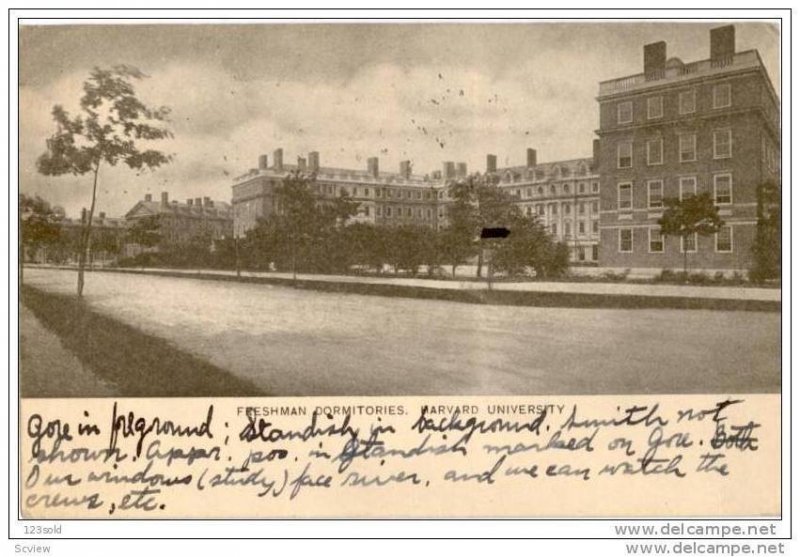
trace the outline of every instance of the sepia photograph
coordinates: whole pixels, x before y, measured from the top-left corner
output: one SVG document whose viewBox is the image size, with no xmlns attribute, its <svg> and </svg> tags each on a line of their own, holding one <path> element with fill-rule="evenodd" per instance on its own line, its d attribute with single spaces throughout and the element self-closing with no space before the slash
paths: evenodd
<svg viewBox="0 0 800 557">
<path fill-rule="evenodd" d="M 520 19 L 501 13 L 360 12 L 347 20 L 332 13 L 207 12 L 82 12 L 76 17 L 19 10 L 12 20 L 12 139 L 10 302 L 12 313 L 9 429 L 17 457 L 10 462 L 12 533 L 26 538 L 15 553 L 45 552 L 67 538 L 240 538 L 382 536 L 575 538 L 634 541 L 626 554 L 717 554 L 715 545 L 682 547 L 681 539 L 707 545 L 720 536 L 746 553 L 779 554 L 789 526 L 790 298 L 788 175 L 789 86 L 786 13 L 709 11 L 691 19 L 672 12 L 562 12 Z"/>
<path fill-rule="evenodd" d="M 39 24 L 32 19 L 19 26 L 19 167 L 20 393 L 23 398 L 254 396 L 593 395 L 781 392 L 781 247 L 780 26 L 774 21 L 626 21 L 133 23 Z"/>
</svg>

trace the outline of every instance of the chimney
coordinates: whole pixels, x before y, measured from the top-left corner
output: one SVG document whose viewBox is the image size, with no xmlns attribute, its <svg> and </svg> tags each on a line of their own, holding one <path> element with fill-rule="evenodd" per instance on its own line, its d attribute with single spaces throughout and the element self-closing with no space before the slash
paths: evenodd
<svg viewBox="0 0 800 557">
<path fill-rule="evenodd" d="M 283 172 L 283 152 L 282 148 L 279 148 L 273 151 L 273 169 L 278 172 Z"/>
<path fill-rule="evenodd" d="M 192 207 L 193 205 L 193 200 L 192 198 L 188 198 L 187 201 L 187 206 Z"/>
<path fill-rule="evenodd" d="M 268 168 L 268 156 L 265 154 L 259 156 L 258 161 L 258 169 L 261 170 L 267 170 Z"/>
<path fill-rule="evenodd" d="M 298 170 L 305 172 L 307 167 L 306 163 L 306 159 L 302 157 L 298 157 L 297 160 L 297 164 Z"/>
<path fill-rule="evenodd" d="M 376 178 L 378 177 L 379 173 L 379 161 L 378 157 L 371 157 L 367 159 L 367 169 L 369 174 Z"/>
<path fill-rule="evenodd" d="M 99 217 L 101 220 L 105 220 L 106 216 L 106 213 L 104 212 L 99 212 Z"/>
<path fill-rule="evenodd" d="M 486 161 L 486 173 L 493 173 L 497 171 L 497 159 L 496 155 L 491 154 L 487 154 Z"/>
<path fill-rule="evenodd" d="M 593 155 L 592 168 L 596 173 L 599 169 L 600 163 L 600 139 L 593 139 Z"/>
<path fill-rule="evenodd" d="M 464 162 L 459 162 L 457 165 L 456 172 L 456 176 L 460 178 L 465 178 L 467 175 L 467 164 Z"/>
<path fill-rule="evenodd" d="M 455 177 L 455 166 L 454 162 L 450 161 L 444 161 L 443 164 L 443 171 L 442 173 L 445 180 L 451 179 Z"/>
<path fill-rule="evenodd" d="M 168 192 L 162 192 L 161 195 L 161 206 L 164 207 L 168 206 L 169 203 Z"/>
<path fill-rule="evenodd" d="M 527 157 L 526 158 L 527 164 L 527 168 L 534 168 L 537 164 L 537 151 L 532 148 L 528 148 L 526 152 Z"/>
<path fill-rule="evenodd" d="M 650 80 L 663 78 L 666 64 L 666 42 L 660 41 L 661 42 L 651 43 L 644 46 L 644 67 L 645 79 Z"/>
<path fill-rule="evenodd" d="M 716 28 L 710 30 L 710 57 L 712 61 L 715 61 L 728 59 L 735 54 L 735 29 L 733 25 L 729 25 Z"/>
<path fill-rule="evenodd" d="M 308 153 L 308 164 L 310 172 L 315 172 L 319 171 L 320 166 L 319 165 L 319 153 L 315 151 Z"/>
<path fill-rule="evenodd" d="M 150 193 L 144 195 L 144 201 L 149 202 L 153 201 L 152 200 L 152 194 L 148 194 Z"/>
<path fill-rule="evenodd" d="M 87 209 L 86 208 L 82 208 L 81 211 L 81 223 L 86 223 L 88 215 Z"/>
<path fill-rule="evenodd" d="M 440 170 L 436 170 L 432 172 L 432 178 L 435 180 L 441 180 L 442 178 L 442 174 Z"/>
<path fill-rule="evenodd" d="M 400 162 L 400 169 L 399 173 L 403 178 L 408 179 L 411 174 L 411 163 L 408 159 Z"/>
<path fill-rule="evenodd" d="M 196 198 L 195 199 L 195 204 L 198 208 L 202 208 L 202 198 L 198 197 Z"/>
<path fill-rule="evenodd" d="M 210 198 L 208 197 L 203 197 L 203 205 L 206 207 L 211 207 Z"/>
</svg>

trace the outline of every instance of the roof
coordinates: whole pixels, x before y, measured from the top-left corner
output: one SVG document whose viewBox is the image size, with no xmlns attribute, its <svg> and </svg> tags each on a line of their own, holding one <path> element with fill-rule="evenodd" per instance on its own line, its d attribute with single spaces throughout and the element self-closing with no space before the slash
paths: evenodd
<svg viewBox="0 0 800 557">
<path fill-rule="evenodd" d="M 593 158 L 579 158 L 560 161 L 556 161 L 536 164 L 532 169 L 524 165 L 498 168 L 496 174 L 502 176 L 509 172 L 516 178 L 531 179 L 538 181 L 544 181 L 556 179 L 589 177 L 597 174 L 592 168 L 593 164 Z M 533 175 L 529 174 L 531 170 L 535 171 Z"/>
<path fill-rule="evenodd" d="M 174 214 L 193 217 L 207 217 L 232 218 L 232 210 L 231 206 L 228 202 L 220 201 L 213 201 L 213 206 L 199 206 L 195 204 L 190 206 L 187 202 L 173 201 L 164 206 L 158 201 L 147 201 L 141 200 L 133 208 L 126 213 L 125 218 L 130 218 L 134 216 L 165 214 Z"/>
</svg>

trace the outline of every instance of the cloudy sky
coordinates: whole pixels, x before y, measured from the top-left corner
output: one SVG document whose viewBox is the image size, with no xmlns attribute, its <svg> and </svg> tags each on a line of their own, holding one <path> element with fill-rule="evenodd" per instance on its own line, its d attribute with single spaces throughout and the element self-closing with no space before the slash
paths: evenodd
<svg viewBox="0 0 800 557">
<path fill-rule="evenodd" d="M 257 156 L 283 146 L 285 163 L 316 149 L 324 166 L 365 168 L 367 156 L 379 156 L 381 169 L 396 171 L 400 160 L 411 159 L 416 173 L 429 173 L 446 160 L 467 162 L 470 169 L 483 169 L 486 153 L 497 153 L 499 164 L 523 164 L 527 146 L 537 148 L 540 162 L 589 156 L 598 117 L 596 97 L 599 81 L 641 72 L 643 44 L 665 39 L 669 57 L 676 56 L 687 62 L 708 58 L 708 30 L 721 23 L 458 23 L 439 24 L 298 24 L 25 26 L 20 34 L 20 187 L 23 192 L 36 193 L 76 215 L 90 201 L 90 177 L 46 177 L 36 174 L 35 163 L 54 127 L 49 113 L 55 103 L 77 111 L 82 85 L 92 67 L 132 64 L 152 77 L 137 84 L 138 95 L 149 104 L 170 106 L 174 139 L 160 147 L 176 156 L 173 163 L 154 172 L 137 174 L 124 167 L 101 169 L 98 209 L 114 216 L 122 215 L 147 193 L 169 192 L 172 199 L 205 196 L 229 201 L 231 178 L 257 165 Z M 758 49 L 776 88 L 779 84 L 779 29 L 767 23 L 736 23 L 737 50 Z"/>
</svg>

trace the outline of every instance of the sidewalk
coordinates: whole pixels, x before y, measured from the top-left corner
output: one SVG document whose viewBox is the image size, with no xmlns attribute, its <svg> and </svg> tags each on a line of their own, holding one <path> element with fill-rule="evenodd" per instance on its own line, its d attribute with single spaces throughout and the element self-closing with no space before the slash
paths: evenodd
<svg viewBox="0 0 800 557">
<path fill-rule="evenodd" d="M 781 303 L 781 289 L 771 288 L 707 286 L 582 282 L 531 282 L 497 282 L 492 284 L 492 290 L 503 292 L 519 292 L 623 296 L 636 296 L 704 299 L 735 300 L 748 300 Z M 457 281 L 399 277 L 372 277 L 337 275 L 317 275 L 297 274 L 298 282 L 318 282 L 352 284 L 387 285 L 443 290 L 480 291 L 488 290 L 486 282 L 470 281 Z M 103 269 L 103 271 L 124 272 L 167 273 L 171 275 L 236 277 L 235 271 L 215 270 L 198 270 L 155 268 L 135 269 Z M 286 281 L 292 281 L 292 274 L 280 272 L 260 272 L 242 271 L 241 276 L 245 278 L 258 278 Z"/>
</svg>

